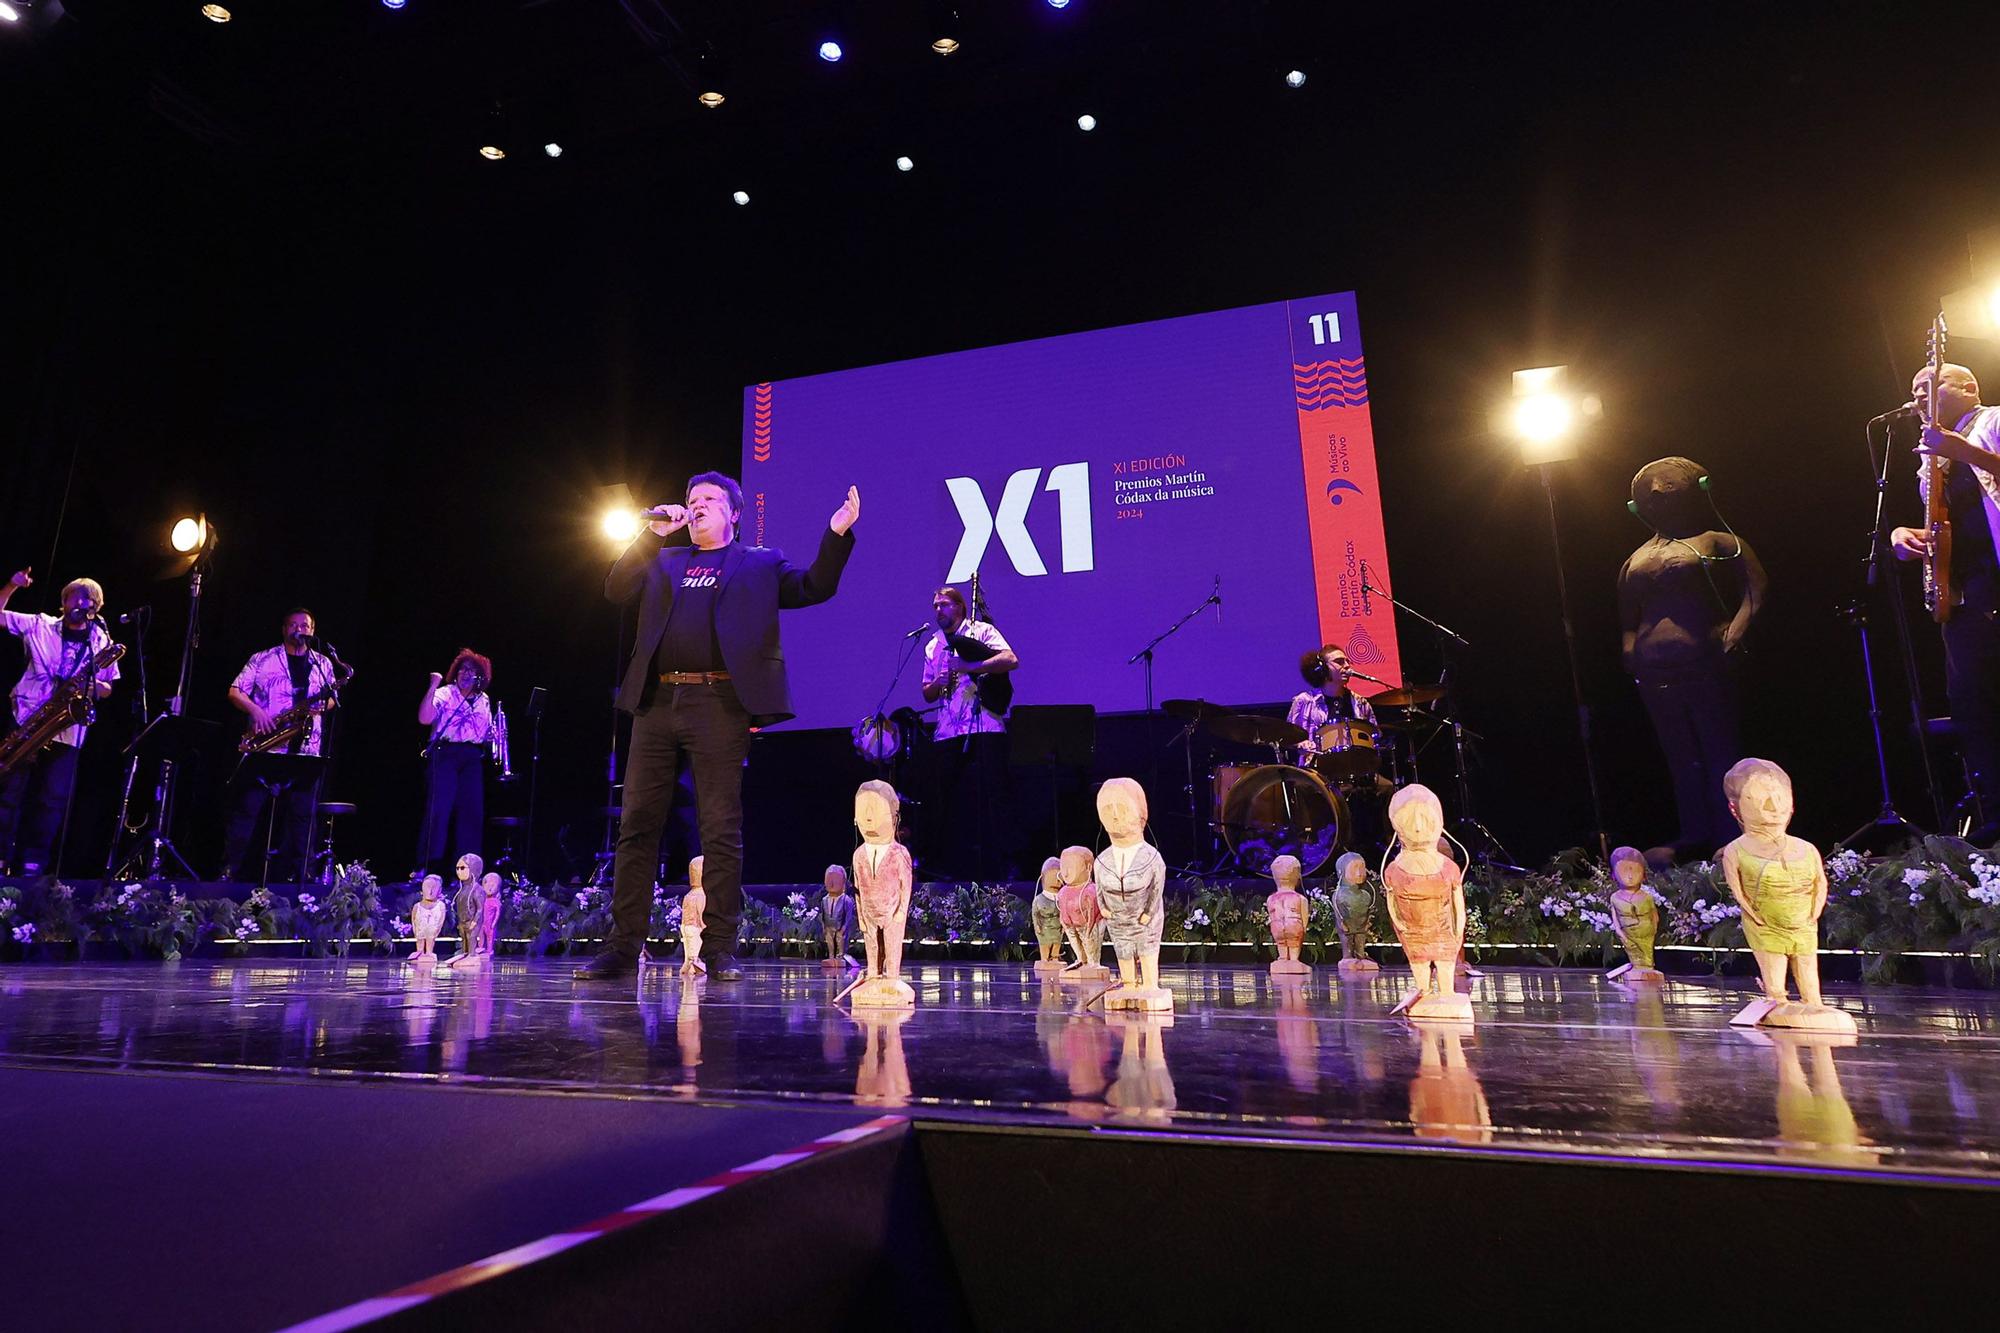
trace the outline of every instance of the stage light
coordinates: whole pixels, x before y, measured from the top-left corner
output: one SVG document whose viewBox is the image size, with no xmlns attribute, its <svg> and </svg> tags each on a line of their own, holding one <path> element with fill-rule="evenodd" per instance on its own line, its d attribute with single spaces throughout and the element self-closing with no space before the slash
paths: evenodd
<svg viewBox="0 0 2000 1333">
<path fill-rule="evenodd" d="M 721 91 L 710 90 L 700 93 L 697 98 L 698 103 L 709 109 L 715 109 L 721 107 L 727 99 Z"/>
<path fill-rule="evenodd" d="M 895 165 L 900 172 L 908 173 L 914 169 L 914 160 L 907 156 L 898 156 L 895 160 Z"/>
<path fill-rule="evenodd" d="M 1585 410 L 1587 406 L 1602 408 L 1593 397 L 1588 404 L 1579 401 L 1567 388 L 1567 366 L 1552 366 L 1514 372 L 1511 404 L 1503 414 L 1500 429 L 1514 436 L 1524 465 L 1538 466 L 1577 458 L 1576 437 L 1580 416 L 1596 414 Z"/>
<path fill-rule="evenodd" d="M 549 142 L 544 145 L 544 151 L 547 156 L 551 158 L 558 158 L 563 155 L 563 150 L 560 144 L 553 142 Z"/>
<path fill-rule="evenodd" d="M 626 545 L 636 538 L 642 526 L 639 510 L 627 507 L 605 509 L 600 519 L 600 529 L 606 540 L 619 545 Z"/>
<path fill-rule="evenodd" d="M 930 47 L 939 56 L 949 56 L 960 49 L 960 40 L 964 27 L 959 5 L 951 0 L 928 0 L 928 25 L 934 36 Z"/>
<path fill-rule="evenodd" d="M 1058 10 L 1066 9 L 1072 0 L 1044 0 L 1050 8 Z"/>
<path fill-rule="evenodd" d="M 174 523 L 171 532 L 171 545 L 175 551 L 184 554 L 198 550 L 205 540 L 205 523 L 201 518 L 183 517 Z"/>
<path fill-rule="evenodd" d="M 942 56 L 947 56 L 956 52 L 959 48 L 959 42 L 954 37 L 942 36 L 932 42 L 931 47 L 934 52 Z"/>
<path fill-rule="evenodd" d="M 0 0 L 0 20 L 11 23 L 20 21 L 21 14 L 13 5 Z"/>
<path fill-rule="evenodd" d="M 747 206 L 750 202 L 750 195 L 745 191 L 739 189 L 733 192 L 732 198 L 735 203 L 740 206 Z"/>
<path fill-rule="evenodd" d="M 837 63 L 843 58 L 844 54 L 843 48 L 839 42 L 830 39 L 821 42 L 818 48 L 819 58 L 829 63 Z"/>
<path fill-rule="evenodd" d="M 480 147 L 478 151 L 480 156 L 490 161 L 500 161 L 506 157 L 505 151 L 498 146 L 489 144 Z"/>
<path fill-rule="evenodd" d="M 1094 131 L 1098 123 L 1094 115 L 1086 113 L 1077 118 L 1077 125 L 1080 130 L 1086 132 Z"/>
<path fill-rule="evenodd" d="M 384 7 L 394 10 L 400 10 L 404 8 L 408 0 L 381 0 Z"/>
<path fill-rule="evenodd" d="M 1514 407 L 1514 427 L 1524 441 L 1537 445 L 1552 444 L 1568 435 L 1574 424 L 1575 412 L 1569 400 L 1558 395 L 1542 394 L 1520 399 Z"/>
<path fill-rule="evenodd" d="M 1307 81 L 1307 75 L 1302 70 L 1292 69 L 1284 77 L 1284 81 L 1290 88 L 1297 89 L 1302 87 Z"/>
<path fill-rule="evenodd" d="M 209 3 L 201 6 L 200 13 L 211 21 L 217 23 L 226 23 L 230 21 L 232 16 L 229 10 L 220 4 Z"/>
</svg>

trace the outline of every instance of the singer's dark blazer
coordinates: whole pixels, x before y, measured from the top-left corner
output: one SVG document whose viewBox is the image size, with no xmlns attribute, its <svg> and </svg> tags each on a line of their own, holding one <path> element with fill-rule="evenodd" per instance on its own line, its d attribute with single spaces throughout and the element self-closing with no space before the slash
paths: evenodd
<svg viewBox="0 0 2000 1333">
<path fill-rule="evenodd" d="M 832 598 L 854 544 L 854 533 L 838 534 L 825 529 L 815 561 L 806 569 L 789 563 L 780 550 L 734 543 L 725 549 L 715 607 L 715 627 L 725 669 L 754 725 L 770 725 L 794 717 L 779 632 L 778 610 L 814 605 Z M 617 708 L 632 713 L 643 706 L 656 682 L 652 664 L 669 619 L 674 595 L 690 558 L 691 548 L 683 543 L 671 546 L 645 528 L 608 571 L 605 587 L 607 599 L 622 604 L 641 597 L 637 639 L 617 697 Z"/>
</svg>

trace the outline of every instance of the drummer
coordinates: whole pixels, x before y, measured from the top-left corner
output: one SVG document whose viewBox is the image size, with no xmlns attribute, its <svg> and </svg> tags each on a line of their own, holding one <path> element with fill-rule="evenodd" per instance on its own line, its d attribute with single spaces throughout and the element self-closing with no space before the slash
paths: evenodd
<svg viewBox="0 0 2000 1333">
<path fill-rule="evenodd" d="M 1330 721 L 1355 720 L 1375 725 L 1377 716 L 1368 701 L 1353 693 L 1348 687 L 1351 665 L 1346 651 L 1338 645 L 1328 644 L 1300 656 L 1300 673 L 1311 688 L 1294 696 L 1286 720 L 1307 732 L 1307 739 L 1300 747 L 1300 763 L 1309 766 L 1317 753 L 1316 741 L 1321 727 Z"/>
</svg>

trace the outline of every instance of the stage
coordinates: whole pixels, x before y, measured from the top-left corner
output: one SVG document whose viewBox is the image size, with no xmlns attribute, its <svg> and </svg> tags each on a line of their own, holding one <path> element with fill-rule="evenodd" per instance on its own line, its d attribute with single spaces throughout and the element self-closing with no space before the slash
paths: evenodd
<svg viewBox="0 0 2000 1333">
<path fill-rule="evenodd" d="M 921 999 L 914 1013 L 857 1017 L 832 1003 L 846 978 L 808 962 L 750 962 L 739 984 L 649 970 L 637 985 L 576 985 L 568 962 L 503 958 L 489 975 L 424 976 L 388 959 L 29 965 L 0 972 L 0 1061 L 18 1197 L 45 1201 L 10 1220 L 26 1307 L 98 1325 L 131 1312 L 85 1282 L 96 1252 L 144 1252 L 134 1282 L 166 1282 L 247 1241 L 258 1256 L 296 1255 L 244 1310 L 197 1304 L 156 1326 L 265 1327 L 300 1321 L 531 1241 L 733 1164 L 893 1116 L 989 1162 L 1024 1155 L 997 1191 L 1017 1210 L 1038 1190 L 1062 1190 L 1065 1153 L 1158 1152 L 1177 1165 L 1147 1177 L 1166 1191 L 1187 1163 L 1244 1160 L 1191 1204 L 1279 1169 L 1291 1183 L 1267 1204 L 1297 1222 L 1329 1203 L 1304 1184 L 1317 1171 L 1388 1173 L 1498 1164 L 1552 1186 L 1562 1167 L 1653 1167 L 1651 1194 L 1740 1183 L 1751 1189 L 1881 1186 L 1871 1196 L 1986 1211 L 2000 1205 L 2000 997 L 1976 991 L 1835 987 L 1861 1028 L 1854 1044 L 1729 1029 L 1727 1019 L 1750 995 L 1743 983 L 1673 980 L 1659 994 L 1631 994 L 1590 971 L 1494 967 L 1473 983 L 1477 1025 L 1415 1024 L 1390 1015 L 1402 974 L 1342 982 L 1330 966 L 1284 984 L 1253 968 L 1167 967 L 1177 1011 L 1166 1021 L 1104 1014 L 1089 1003 L 1099 987 L 1037 977 L 1026 964 L 920 963 L 908 969 Z M 956 1205 L 936 1147 L 925 1159 L 929 1185 L 880 1216 L 948 1236 L 996 1219 L 990 1181 Z M 974 1326 L 1005 1325 L 962 1254 L 957 1278 Z M 1102 1165 L 1082 1167 L 1081 1200 L 1109 1188 Z M 315 1199 L 346 1224 L 331 1236 Z"/>
</svg>

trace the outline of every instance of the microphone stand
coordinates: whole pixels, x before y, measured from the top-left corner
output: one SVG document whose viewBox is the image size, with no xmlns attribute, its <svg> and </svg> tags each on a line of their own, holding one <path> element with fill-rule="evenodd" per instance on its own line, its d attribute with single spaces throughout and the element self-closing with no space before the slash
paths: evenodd
<svg viewBox="0 0 2000 1333">
<path fill-rule="evenodd" d="M 1155 649 L 1163 642 L 1177 632 L 1202 611 L 1211 605 L 1220 605 L 1220 593 L 1213 592 L 1126 660 L 1128 665 L 1144 661 L 1145 711 L 1149 714 L 1154 713 L 1153 672 Z"/>
<path fill-rule="evenodd" d="M 1947 827 L 1931 757 L 1922 694 L 1900 578 L 1881 578 L 1888 543 L 1886 525 L 1886 491 L 1893 458 L 1894 424 L 1886 421 L 1878 458 L 1872 421 L 1864 433 L 1876 495 L 1868 556 L 1864 560 L 1868 590 L 1885 583 L 1906 681 L 1911 719 L 1936 828 Z M 1925 831 L 1896 812 L 1892 799 L 1865 598 L 1849 602 L 1840 612 L 1856 627 L 1861 648 L 1882 803 L 1877 818 L 1860 825 L 1837 845 L 1842 850 L 1862 841 L 1877 846 Z"/>
<path fill-rule="evenodd" d="M 1393 608 L 1412 617 L 1434 632 L 1444 664 L 1438 681 L 1444 693 L 1446 719 L 1451 733 L 1455 762 L 1455 784 L 1459 814 L 1454 823 L 1462 835 L 1460 840 L 1469 847 L 1478 847 L 1478 858 L 1490 865 L 1518 870 L 1511 854 L 1494 834 L 1475 815 L 1472 802 L 1466 746 L 1467 730 L 1461 722 L 1456 695 L 1455 672 L 1452 667 L 1452 647 L 1469 648 L 1471 643 L 1457 632 L 1397 599 L 1393 594 L 1373 586 L 1364 575 L 1362 585 L 1365 594 L 1383 596 Z"/>
<path fill-rule="evenodd" d="M 1147 742 L 1151 745 L 1155 708 L 1153 678 L 1155 651 L 1160 644 L 1180 630 L 1196 616 L 1211 605 L 1220 606 L 1221 601 L 1218 589 L 1212 592 L 1128 659 L 1127 665 L 1143 661 L 1145 708 L 1147 719 Z M 1190 827 L 1190 865 L 1200 852 L 1201 826 L 1193 782 L 1192 740 L 1195 727 L 1191 722 L 1183 731 L 1186 773 L 1185 793 L 1188 804 Z"/>
</svg>

